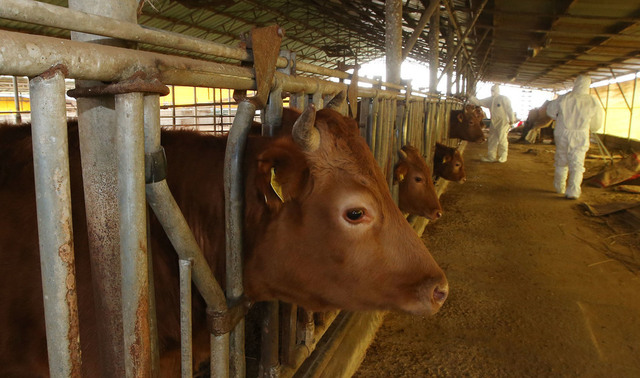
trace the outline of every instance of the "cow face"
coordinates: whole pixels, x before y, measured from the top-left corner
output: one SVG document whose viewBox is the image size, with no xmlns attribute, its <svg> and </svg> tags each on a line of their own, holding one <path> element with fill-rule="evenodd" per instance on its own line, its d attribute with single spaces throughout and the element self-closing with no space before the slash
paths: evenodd
<svg viewBox="0 0 640 378">
<path fill-rule="evenodd" d="M 449 134 L 450 138 L 457 138 L 473 142 L 483 142 L 486 140 L 482 131 L 482 119 L 476 116 L 469 114 L 462 110 L 451 111 L 450 120 L 450 127 Z"/>
<path fill-rule="evenodd" d="M 431 314 L 438 310 L 446 298 L 448 286 L 445 276 L 393 201 L 383 176 L 364 140 L 358 135 L 356 122 L 326 108 L 316 113 L 312 108 L 307 108 L 293 127 L 293 139 L 298 149 L 268 149 L 257 158 L 259 167 L 255 185 L 268 203 L 275 201 L 264 220 L 264 227 L 247 256 L 245 267 L 245 288 L 247 296 L 253 300 L 279 299 L 318 311 L 338 308 L 352 310 L 397 309 L 419 314 Z"/>
<path fill-rule="evenodd" d="M 442 208 L 435 189 L 431 175 L 431 171 L 423 158 L 415 147 L 406 144 L 399 152 L 399 160 L 394 169 L 394 183 L 399 184 L 399 207 L 401 211 L 411 214 L 422 216 L 431 220 L 436 220 L 442 216 Z"/>
<path fill-rule="evenodd" d="M 464 163 L 462 155 L 459 150 L 437 143 L 434 155 L 434 172 L 436 176 L 441 177 L 446 180 L 464 183 L 466 180 L 466 176 L 464 168 Z"/>
</svg>

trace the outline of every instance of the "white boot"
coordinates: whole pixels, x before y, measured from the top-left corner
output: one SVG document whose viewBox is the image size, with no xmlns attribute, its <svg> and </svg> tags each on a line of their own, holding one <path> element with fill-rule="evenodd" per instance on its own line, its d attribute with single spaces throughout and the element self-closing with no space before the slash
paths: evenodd
<svg viewBox="0 0 640 378">
<path fill-rule="evenodd" d="M 556 167 L 555 171 L 554 180 L 554 185 L 555 189 L 558 194 L 565 194 L 567 178 L 568 174 L 568 167 Z"/>
</svg>

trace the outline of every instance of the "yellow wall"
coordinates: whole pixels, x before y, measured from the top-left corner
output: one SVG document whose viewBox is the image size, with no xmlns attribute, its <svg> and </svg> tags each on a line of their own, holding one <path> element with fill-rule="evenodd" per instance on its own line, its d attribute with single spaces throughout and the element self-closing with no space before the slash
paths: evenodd
<svg viewBox="0 0 640 378">
<path fill-rule="evenodd" d="M 634 86 L 634 80 L 624 82 L 617 84 L 610 84 L 606 86 L 591 89 L 591 94 L 596 94 L 603 105 L 607 106 L 606 119 L 604 127 L 604 134 L 625 138 L 630 137 L 631 139 L 640 140 L 640 79 L 636 78 Z M 633 103 L 633 112 L 628 108 Z M 631 113 L 633 117 L 630 124 Z M 629 131 L 631 124 L 631 133 Z"/>
<path fill-rule="evenodd" d="M 15 107 L 14 98 L 13 96 L 0 96 L 0 112 L 12 112 L 16 111 Z M 29 98 L 20 97 L 20 111 L 30 111 L 30 103 Z"/>
</svg>

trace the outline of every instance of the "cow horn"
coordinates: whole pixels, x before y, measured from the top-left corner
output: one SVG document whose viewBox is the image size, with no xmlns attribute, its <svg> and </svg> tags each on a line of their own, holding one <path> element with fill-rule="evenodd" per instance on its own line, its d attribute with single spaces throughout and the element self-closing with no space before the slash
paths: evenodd
<svg viewBox="0 0 640 378">
<path fill-rule="evenodd" d="M 398 152 L 399 158 L 402 160 L 406 160 L 408 157 L 407 153 L 402 149 L 399 149 Z"/>
<path fill-rule="evenodd" d="M 345 91 L 340 91 L 339 93 L 335 95 L 331 101 L 326 104 L 325 108 L 336 110 L 338 111 L 340 109 L 343 104 L 345 100 Z"/>
<path fill-rule="evenodd" d="M 320 138 L 318 130 L 314 127 L 316 113 L 314 104 L 309 104 L 307 107 L 295 122 L 292 131 L 292 136 L 295 142 L 304 150 L 308 152 L 311 152 L 319 148 Z"/>
</svg>

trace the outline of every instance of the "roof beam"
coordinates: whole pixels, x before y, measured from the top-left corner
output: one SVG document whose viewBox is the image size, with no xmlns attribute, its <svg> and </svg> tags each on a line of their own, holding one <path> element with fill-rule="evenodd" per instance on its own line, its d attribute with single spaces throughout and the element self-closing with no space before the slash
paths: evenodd
<svg viewBox="0 0 640 378">
<path fill-rule="evenodd" d="M 427 23 L 431 17 L 434 12 L 436 8 L 440 4 L 440 0 L 431 0 L 429 6 L 422 14 L 417 25 L 412 34 L 407 41 L 405 46 L 402 52 L 402 60 L 406 59 L 409 53 L 413 48 L 416 42 L 422 33 Z"/>
</svg>

